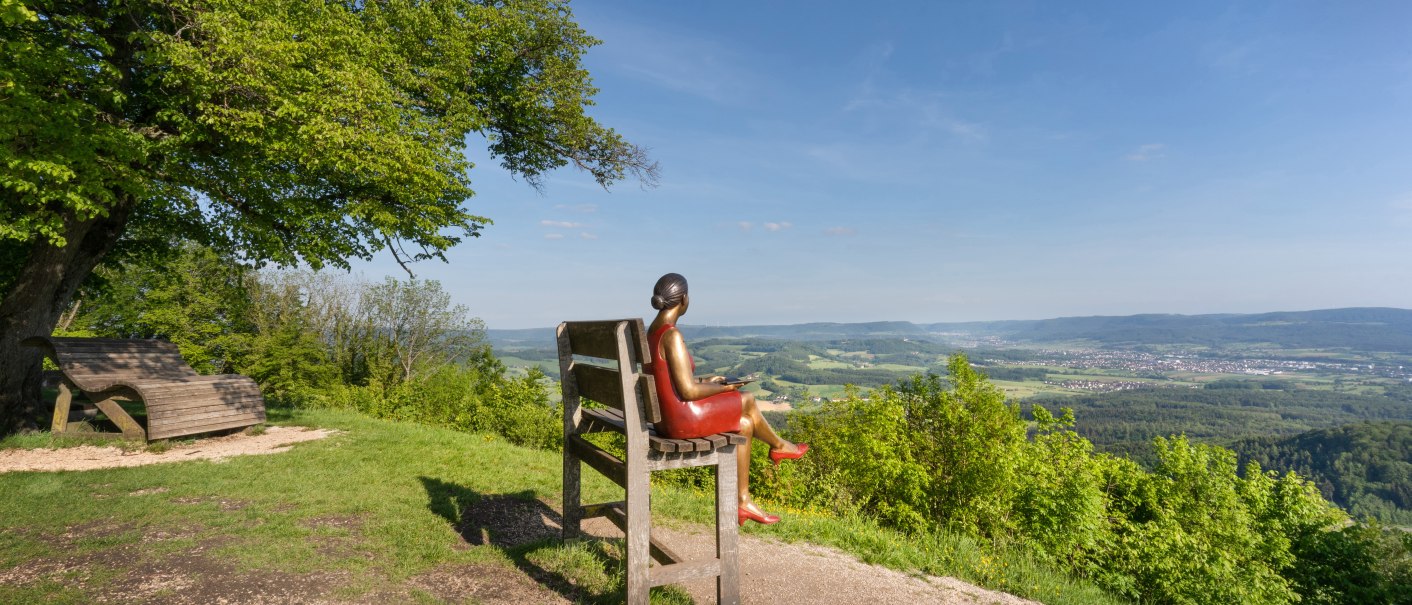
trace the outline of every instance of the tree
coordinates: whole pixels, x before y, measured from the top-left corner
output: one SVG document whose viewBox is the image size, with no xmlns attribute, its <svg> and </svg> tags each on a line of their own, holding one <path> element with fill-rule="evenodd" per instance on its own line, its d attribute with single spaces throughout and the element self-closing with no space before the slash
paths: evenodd
<svg viewBox="0 0 1412 605">
<path fill-rule="evenodd" d="M 643 151 L 585 115 L 595 90 L 580 62 L 584 50 L 597 42 L 577 26 L 561 0 L 381 0 L 285 2 L 274 0 L 0 0 L 0 239 L 0 433 L 13 429 L 38 398 L 38 355 L 17 345 L 25 336 L 49 334 L 84 280 L 103 259 L 184 238 L 236 255 L 252 265 L 338 265 L 388 249 L 399 262 L 442 257 L 444 251 L 490 223 L 462 207 L 472 193 L 464 150 L 468 136 L 481 134 L 503 166 L 537 186 L 545 172 L 572 163 L 606 186 L 631 174 L 651 184 L 657 171 Z"/>
</svg>

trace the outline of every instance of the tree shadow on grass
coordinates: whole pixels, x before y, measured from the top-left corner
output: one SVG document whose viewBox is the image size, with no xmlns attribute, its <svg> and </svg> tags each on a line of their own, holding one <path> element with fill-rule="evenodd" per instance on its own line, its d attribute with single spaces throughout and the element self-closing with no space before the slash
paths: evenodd
<svg viewBox="0 0 1412 605">
<path fill-rule="evenodd" d="M 484 494 L 457 484 L 422 475 L 421 480 L 428 496 L 430 510 L 450 522 L 466 544 L 473 546 L 490 546 L 502 550 L 519 569 L 536 581 L 574 602 L 598 601 L 602 595 L 593 595 L 577 585 L 574 579 L 536 563 L 530 555 L 543 548 L 561 547 L 562 515 L 537 498 L 536 491 L 526 490 L 510 494 Z"/>
<path fill-rule="evenodd" d="M 623 540 L 588 537 L 566 544 L 561 540 L 562 517 L 559 512 L 541 500 L 534 490 L 503 494 L 486 494 L 452 483 L 424 476 L 419 477 L 428 495 L 430 510 L 450 522 L 467 545 L 488 546 L 501 550 L 524 573 L 537 582 L 573 602 L 602 603 L 621 603 L 625 599 L 623 548 Z M 679 588 L 659 587 L 651 589 L 654 597 L 665 597 L 668 602 L 692 602 Z"/>
</svg>

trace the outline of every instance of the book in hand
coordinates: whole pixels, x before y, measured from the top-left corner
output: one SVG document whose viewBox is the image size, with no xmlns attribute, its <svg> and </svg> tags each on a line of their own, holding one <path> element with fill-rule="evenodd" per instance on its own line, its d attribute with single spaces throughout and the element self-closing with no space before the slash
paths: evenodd
<svg viewBox="0 0 1412 605">
<path fill-rule="evenodd" d="M 754 374 L 743 377 L 736 377 L 726 376 L 722 384 L 727 385 L 744 385 L 758 380 L 758 376 Z"/>
</svg>

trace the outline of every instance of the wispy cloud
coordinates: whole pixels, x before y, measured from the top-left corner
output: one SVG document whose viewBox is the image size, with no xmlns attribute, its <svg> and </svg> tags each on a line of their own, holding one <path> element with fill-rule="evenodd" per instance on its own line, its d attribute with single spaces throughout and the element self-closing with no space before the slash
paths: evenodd
<svg viewBox="0 0 1412 605">
<path fill-rule="evenodd" d="M 743 231 L 748 231 L 752 230 L 753 226 L 752 222 L 746 221 L 741 221 L 736 224 Z"/>
<path fill-rule="evenodd" d="M 855 114 L 871 128 L 897 126 L 910 130 L 920 126 L 926 130 L 936 131 L 974 142 L 986 142 L 989 137 L 988 129 L 983 123 L 959 117 L 949 104 L 947 95 L 939 92 L 918 91 L 908 87 L 891 85 L 887 65 L 893 54 L 893 45 L 888 41 L 867 46 L 853 63 L 864 71 L 863 77 L 852 97 L 843 104 L 842 111 L 846 114 Z"/>
<path fill-rule="evenodd" d="M 751 70 L 753 53 L 736 41 L 704 37 L 690 30 L 665 31 L 659 24 L 649 26 L 621 19 L 610 22 L 593 23 L 592 30 L 606 42 L 594 52 L 624 75 L 669 90 L 706 99 L 715 103 L 732 105 L 746 102 L 766 85 Z"/>
<path fill-rule="evenodd" d="M 564 235 L 561 233 L 546 233 L 543 237 L 547 240 L 560 240 L 564 238 Z"/>
<path fill-rule="evenodd" d="M 1153 143 L 1149 144 L 1144 144 L 1125 156 L 1127 160 L 1139 162 L 1144 162 L 1165 157 L 1165 153 L 1166 145 L 1158 143 Z"/>
<path fill-rule="evenodd" d="M 586 240 L 598 240 L 598 235 L 588 232 L 583 232 L 579 234 L 579 238 Z"/>
<path fill-rule="evenodd" d="M 585 225 L 575 222 L 548 220 L 541 220 L 540 222 L 541 226 L 571 229 L 581 228 Z"/>
<path fill-rule="evenodd" d="M 853 236 L 857 234 L 856 229 L 849 227 L 833 227 L 824 230 L 825 235 L 839 237 Z"/>
<path fill-rule="evenodd" d="M 762 225 L 767 231 L 776 232 L 791 228 L 792 224 L 788 222 L 767 222 Z"/>
</svg>

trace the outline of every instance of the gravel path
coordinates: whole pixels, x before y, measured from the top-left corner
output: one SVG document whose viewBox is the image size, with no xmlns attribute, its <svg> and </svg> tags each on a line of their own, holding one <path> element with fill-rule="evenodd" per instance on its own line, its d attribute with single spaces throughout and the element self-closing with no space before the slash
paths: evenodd
<svg viewBox="0 0 1412 605">
<path fill-rule="evenodd" d="M 194 443 L 174 446 L 164 452 L 156 453 L 143 450 L 126 451 L 117 447 L 87 445 L 69 448 L 24 450 L 18 449 L 0 450 L 0 473 L 16 471 L 70 471 L 135 466 L 200 459 L 223 460 L 232 456 L 270 454 L 285 452 L 295 443 L 320 439 L 336 433 L 332 430 L 274 426 L 268 428 L 260 435 L 233 434 L 228 436 L 202 439 Z"/>
<path fill-rule="evenodd" d="M 984 589 L 951 577 L 913 576 L 883 567 L 864 563 L 852 556 L 832 548 L 802 543 L 785 543 L 741 533 L 739 548 L 739 559 L 742 572 L 740 600 L 744 603 L 851 604 L 856 603 L 924 603 L 944 605 L 1040 605 L 1034 602 L 1005 593 Z M 714 557 L 714 537 L 703 529 L 679 530 L 659 526 L 652 529 L 666 544 L 687 558 Z M 699 605 L 715 604 L 715 580 L 707 578 L 681 584 Z M 594 534 L 620 537 L 621 533 L 611 523 L 594 521 L 585 525 L 585 530 Z"/>
</svg>

